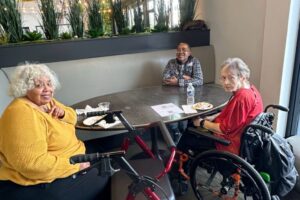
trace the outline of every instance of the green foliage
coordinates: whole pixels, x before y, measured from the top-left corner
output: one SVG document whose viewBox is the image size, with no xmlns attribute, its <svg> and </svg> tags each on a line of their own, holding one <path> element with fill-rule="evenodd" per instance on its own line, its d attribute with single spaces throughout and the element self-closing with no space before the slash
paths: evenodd
<svg viewBox="0 0 300 200">
<path fill-rule="evenodd" d="M 43 24 L 43 30 L 45 35 L 47 39 L 51 40 L 53 39 L 57 39 L 59 35 L 59 31 L 58 20 L 59 22 L 60 15 L 55 9 L 53 0 L 40 0 L 39 3 L 39 7 Z"/>
<path fill-rule="evenodd" d="M 113 20 L 114 21 L 116 22 L 117 30 L 120 33 L 118 34 L 123 34 L 127 32 L 122 30 L 126 28 L 126 26 L 127 22 L 123 12 L 122 11 L 122 5 L 121 0 L 115 0 L 114 2 L 111 0 L 111 3 L 113 12 L 112 16 Z"/>
<path fill-rule="evenodd" d="M 102 30 L 96 29 L 91 29 L 87 31 L 87 35 L 88 34 L 90 38 L 96 38 L 100 36 L 103 36 L 104 34 Z"/>
<path fill-rule="evenodd" d="M 0 44 L 4 44 L 8 42 L 8 37 L 6 33 L 2 27 L 0 25 Z"/>
<path fill-rule="evenodd" d="M 0 3 L 0 23 L 2 26 L 8 37 L 10 43 L 11 42 L 17 42 L 22 41 L 23 32 L 22 27 L 22 22 L 20 13 L 18 9 L 18 3 L 14 0 L 1 0 Z"/>
<path fill-rule="evenodd" d="M 123 35 L 127 35 L 131 33 L 131 31 L 128 27 L 124 27 L 126 28 L 123 28 L 120 34 Z"/>
<path fill-rule="evenodd" d="M 134 9 L 134 20 L 135 24 L 132 28 L 132 30 L 133 30 L 137 33 L 144 32 L 144 27 L 143 23 L 142 12 L 140 6 L 140 0 L 137 0 L 137 7 L 138 8 Z"/>
<path fill-rule="evenodd" d="M 157 3 L 157 13 L 155 13 L 157 23 L 154 27 L 154 30 L 151 31 L 155 32 L 165 32 L 169 30 L 169 23 L 170 9 L 167 10 L 165 4 L 164 0 L 158 0 Z"/>
<path fill-rule="evenodd" d="M 69 12 L 67 15 L 67 20 L 69 21 L 72 31 L 72 35 L 75 36 L 79 37 L 83 37 L 84 30 L 83 15 L 83 8 L 79 0 L 69 0 Z"/>
<path fill-rule="evenodd" d="M 33 41 L 40 40 L 42 38 L 42 34 L 37 31 L 31 31 L 33 32 L 28 31 L 23 35 L 24 41 Z"/>
<path fill-rule="evenodd" d="M 61 38 L 61 39 L 65 40 L 69 39 L 73 38 L 72 37 L 71 33 L 67 32 L 63 32 L 63 34 L 62 32 L 60 36 Z"/>
<path fill-rule="evenodd" d="M 179 0 L 180 19 L 180 26 L 181 28 L 188 22 L 193 20 L 194 18 L 195 12 L 195 8 L 196 0 Z"/>
<path fill-rule="evenodd" d="M 100 2 L 97 0 L 90 0 L 92 1 L 88 1 L 88 5 L 87 10 L 89 22 L 89 29 L 87 32 L 90 37 L 93 38 L 103 35 L 103 25 L 102 16 L 100 12 L 101 8 Z"/>
</svg>

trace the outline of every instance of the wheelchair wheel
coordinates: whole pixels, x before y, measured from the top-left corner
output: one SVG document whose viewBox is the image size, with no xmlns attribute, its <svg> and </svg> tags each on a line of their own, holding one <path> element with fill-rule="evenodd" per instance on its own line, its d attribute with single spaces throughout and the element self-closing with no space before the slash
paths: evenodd
<svg viewBox="0 0 300 200">
<path fill-rule="evenodd" d="M 258 173 L 251 165 L 241 158 L 231 153 L 214 150 L 210 150 L 200 154 L 201 155 L 196 156 L 191 165 L 190 171 L 191 185 L 198 200 L 223 199 L 243 199 L 266 200 L 271 200 L 270 195 L 266 184 Z"/>
</svg>

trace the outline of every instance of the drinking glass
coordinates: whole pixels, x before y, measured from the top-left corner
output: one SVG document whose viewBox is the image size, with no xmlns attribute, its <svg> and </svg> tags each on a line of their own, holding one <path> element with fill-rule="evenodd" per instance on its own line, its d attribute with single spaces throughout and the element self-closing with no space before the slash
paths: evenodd
<svg viewBox="0 0 300 200">
<path fill-rule="evenodd" d="M 109 110 L 110 102 L 102 102 L 98 104 L 99 109 L 102 111 L 108 111 Z"/>
</svg>

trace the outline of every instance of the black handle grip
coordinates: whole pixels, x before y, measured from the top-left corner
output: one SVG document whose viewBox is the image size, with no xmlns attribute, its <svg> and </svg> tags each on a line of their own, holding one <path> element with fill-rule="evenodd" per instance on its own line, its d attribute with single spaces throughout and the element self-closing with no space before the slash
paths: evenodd
<svg viewBox="0 0 300 200">
<path fill-rule="evenodd" d="M 113 114 L 122 113 L 122 111 L 117 110 L 115 111 L 102 111 L 88 112 L 86 113 L 86 117 L 98 116 L 108 114 Z"/>
<path fill-rule="evenodd" d="M 156 123 L 158 124 L 158 125 L 165 141 L 166 142 L 168 147 L 174 147 L 176 146 L 171 136 L 169 131 L 164 122 L 160 121 Z"/>
<path fill-rule="evenodd" d="M 83 154 L 72 156 L 70 159 L 70 163 L 73 164 L 85 162 L 88 162 L 97 161 L 103 158 L 110 157 L 119 157 L 124 155 L 125 153 L 125 151 L 121 150 L 122 151 L 117 151 L 101 153 L 99 153 Z"/>
<path fill-rule="evenodd" d="M 268 112 L 266 111 L 270 108 L 276 109 L 287 112 L 289 111 L 289 109 L 283 106 L 279 105 L 269 104 L 271 105 L 266 106 L 265 110 L 264 111 L 264 112 Z"/>
<path fill-rule="evenodd" d="M 272 129 L 262 125 L 256 124 L 249 124 L 249 125 L 245 127 L 245 131 L 246 130 L 249 128 L 258 129 L 272 135 L 273 133 L 274 135 L 274 131 Z"/>
</svg>

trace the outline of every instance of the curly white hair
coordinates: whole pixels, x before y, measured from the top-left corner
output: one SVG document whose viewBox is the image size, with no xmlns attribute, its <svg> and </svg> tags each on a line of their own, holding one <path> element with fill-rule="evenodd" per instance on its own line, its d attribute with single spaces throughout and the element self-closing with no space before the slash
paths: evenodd
<svg viewBox="0 0 300 200">
<path fill-rule="evenodd" d="M 12 75 L 12 78 L 10 84 L 9 91 L 9 95 L 15 98 L 26 96 L 27 92 L 35 87 L 35 80 L 36 80 L 42 77 L 48 77 L 51 82 L 54 90 L 59 88 L 60 86 L 57 76 L 54 71 L 50 69 L 44 64 L 26 64 L 18 66 L 17 66 L 15 70 Z"/>
</svg>

